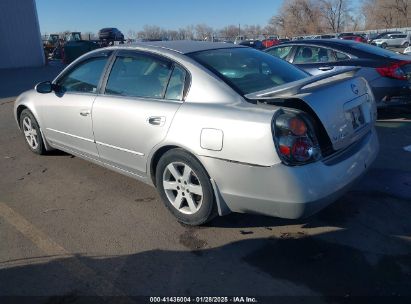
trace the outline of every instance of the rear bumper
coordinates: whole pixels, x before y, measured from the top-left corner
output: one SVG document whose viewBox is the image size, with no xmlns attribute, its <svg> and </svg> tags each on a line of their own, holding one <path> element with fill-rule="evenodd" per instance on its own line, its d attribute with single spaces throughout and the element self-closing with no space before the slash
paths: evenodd
<svg viewBox="0 0 411 304">
<path fill-rule="evenodd" d="M 204 157 L 199 157 L 217 185 L 224 203 L 230 211 L 244 213 L 255 213 L 284 218 L 295 219 L 311 215 L 333 202 L 345 193 L 367 170 L 376 158 L 379 147 L 376 131 L 373 129 L 368 135 L 359 142 L 354 151 L 349 151 L 349 155 L 341 155 L 336 159 L 332 159 L 325 162 L 318 162 L 304 166 L 292 167 L 279 164 L 269 167 L 260 167 Z"/>
<path fill-rule="evenodd" d="M 369 82 L 369 83 L 372 88 L 376 103 L 378 108 L 379 107 L 393 106 L 398 105 L 411 104 L 411 82 L 385 78 L 387 77 L 381 77 Z"/>
</svg>

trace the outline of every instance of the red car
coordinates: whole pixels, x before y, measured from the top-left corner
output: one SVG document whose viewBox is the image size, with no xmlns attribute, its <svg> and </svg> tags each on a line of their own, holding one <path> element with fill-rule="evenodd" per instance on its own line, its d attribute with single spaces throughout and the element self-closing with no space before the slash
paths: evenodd
<svg viewBox="0 0 411 304">
<path fill-rule="evenodd" d="M 351 40 L 364 43 L 367 43 L 367 41 L 364 37 L 360 36 L 344 36 L 339 39 L 350 40 Z"/>
<path fill-rule="evenodd" d="M 262 41 L 262 45 L 265 47 L 263 48 L 267 48 L 280 44 L 280 40 L 276 39 L 266 39 Z"/>
</svg>

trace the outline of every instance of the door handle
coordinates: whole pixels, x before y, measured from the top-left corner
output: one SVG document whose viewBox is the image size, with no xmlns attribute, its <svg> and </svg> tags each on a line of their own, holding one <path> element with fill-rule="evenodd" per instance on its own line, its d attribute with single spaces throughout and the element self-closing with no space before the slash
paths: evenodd
<svg viewBox="0 0 411 304">
<path fill-rule="evenodd" d="M 324 67 L 319 67 L 318 70 L 324 71 L 328 71 L 334 69 L 334 67 L 332 66 L 322 66 Z"/>
<path fill-rule="evenodd" d="M 82 110 L 81 112 L 80 110 L 80 115 L 83 116 L 87 116 L 91 114 L 92 113 L 88 110 Z"/>
<path fill-rule="evenodd" d="M 152 116 L 154 117 L 149 117 L 148 119 L 148 123 L 152 125 L 160 126 L 164 125 L 164 124 L 166 120 L 167 119 L 163 116 Z"/>
</svg>

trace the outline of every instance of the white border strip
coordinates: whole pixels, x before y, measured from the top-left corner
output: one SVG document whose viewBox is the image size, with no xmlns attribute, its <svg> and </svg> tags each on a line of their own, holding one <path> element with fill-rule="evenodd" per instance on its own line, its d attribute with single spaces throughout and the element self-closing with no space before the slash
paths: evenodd
<svg viewBox="0 0 411 304">
<path fill-rule="evenodd" d="M 126 152 L 140 156 L 144 156 L 144 153 L 134 151 L 123 148 L 122 148 L 115 146 L 111 145 L 101 142 L 97 141 L 96 143 L 100 145 L 115 149 L 121 151 Z"/>
<path fill-rule="evenodd" d="M 94 142 L 93 143 L 96 141 L 90 139 L 78 136 L 68 133 L 49 128 L 45 128 L 48 130 L 58 133 L 69 136 L 79 139 L 90 142 Z"/>
</svg>

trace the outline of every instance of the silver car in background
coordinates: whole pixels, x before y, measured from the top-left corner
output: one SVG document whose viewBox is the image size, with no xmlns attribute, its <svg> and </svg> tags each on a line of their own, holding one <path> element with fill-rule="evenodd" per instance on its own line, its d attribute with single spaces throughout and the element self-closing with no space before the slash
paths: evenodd
<svg viewBox="0 0 411 304">
<path fill-rule="evenodd" d="M 230 212 L 249 212 L 294 219 L 312 214 L 339 198 L 370 166 L 378 153 L 378 142 L 375 129 L 376 109 L 372 92 L 364 78 L 355 77 L 352 70 L 311 77 L 307 73 L 280 59 L 250 48 L 220 43 L 178 41 L 145 43 L 96 50 L 83 56 L 70 65 L 53 81 L 38 84 L 35 89 L 24 93 L 16 100 L 14 110 L 15 117 L 29 147 L 34 153 L 43 154 L 52 149 L 60 149 L 144 182 L 156 187 L 165 205 L 179 221 L 192 225 L 204 224 L 218 214 L 224 215 Z"/>
<path fill-rule="evenodd" d="M 407 48 L 410 44 L 410 35 L 406 33 L 397 33 L 393 34 L 388 34 L 378 39 L 372 40 L 372 44 L 383 48 L 390 47 L 402 47 Z"/>
</svg>

